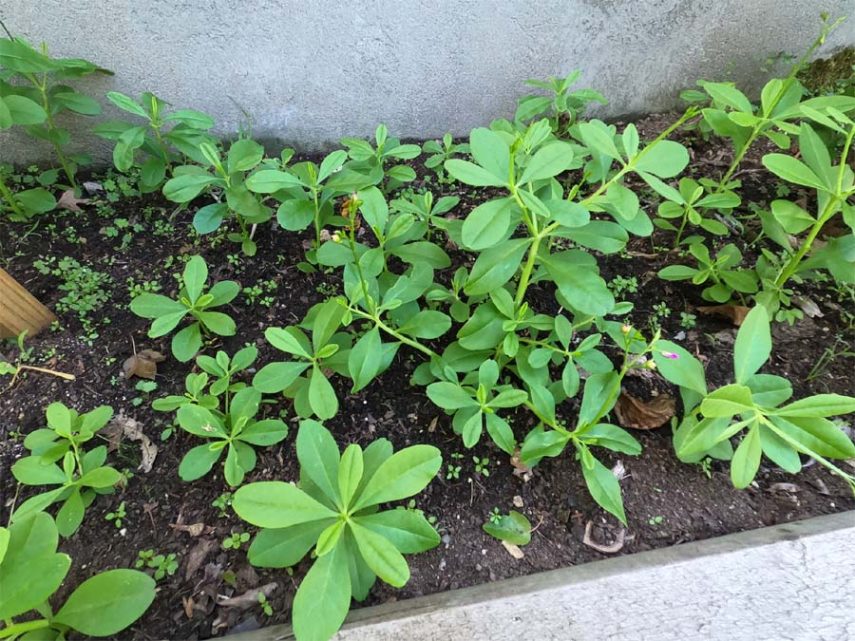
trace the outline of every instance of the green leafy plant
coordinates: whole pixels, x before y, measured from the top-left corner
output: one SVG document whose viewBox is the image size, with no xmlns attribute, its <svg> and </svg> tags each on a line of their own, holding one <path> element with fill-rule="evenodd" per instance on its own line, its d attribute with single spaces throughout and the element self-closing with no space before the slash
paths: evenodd
<svg viewBox="0 0 855 641">
<path fill-rule="evenodd" d="M 115 511 L 109 513 L 105 516 L 105 520 L 112 522 L 117 529 L 121 529 L 123 525 L 124 520 L 127 516 L 126 511 L 126 506 L 125 501 L 121 501 Z"/>
<path fill-rule="evenodd" d="M 732 483 L 739 488 L 747 487 L 755 478 L 763 455 L 791 474 L 802 469 L 801 455 L 806 455 L 845 479 L 855 491 L 855 478 L 833 463 L 834 459 L 850 459 L 855 456 L 855 446 L 846 434 L 827 418 L 855 411 L 855 398 L 834 394 L 821 394 L 789 402 L 793 392 L 791 384 L 783 377 L 758 372 L 770 357 L 772 346 L 769 315 L 763 306 L 757 306 L 749 312 L 739 330 L 734 347 L 734 382 L 709 392 L 701 363 L 684 349 L 673 343 L 662 341 L 653 356 L 661 374 L 679 387 L 686 412 L 674 434 L 674 444 L 678 457 L 685 462 L 697 462 L 706 457 L 729 460 Z M 742 435 L 735 451 L 730 439 Z"/>
<path fill-rule="evenodd" d="M 250 483 L 238 489 L 234 496 L 234 510 L 242 519 L 262 529 L 251 544 L 248 553 L 250 562 L 255 566 L 281 568 L 294 566 L 314 547 L 315 561 L 298 588 L 293 604 L 292 619 L 294 633 L 299 641 L 327 641 L 339 629 L 350 607 L 351 599 L 364 600 L 378 576 L 391 586 L 402 587 L 409 580 L 409 569 L 403 555 L 425 551 L 439 544 L 439 535 L 423 516 L 412 510 L 398 509 L 379 511 L 379 504 L 400 500 L 418 493 L 434 478 L 442 463 L 440 452 L 433 446 L 415 445 L 394 453 L 391 445 L 385 438 L 374 441 L 364 450 L 357 444 L 349 445 L 342 455 L 328 430 L 314 420 L 303 420 L 297 436 L 297 454 L 301 467 L 299 487 L 280 481 Z"/>
<path fill-rule="evenodd" d="M 194 447 L 184 456 L 179 466 L 179 476 L 186 481 L 193 481 L 209 473 L 225 451 L 224 478 L 230 486 L 239 486 L 243 481 L 245 474 L 252 471 L 256 464 L 256 453 L 252 446 L 269 446 L 282 441 L 287 436 L 288 430 L 284 422 L 278 419 L 256 419 L 262 397 L 261 392 L 252 387 L 243 387 L 230 398 L 227 394 L 223 412 L 190 403 L 181 405 L 177 412 L 177 421 L 180 427 L 191 434 L 207 440 L 205 444 Z"/>
<path fill-rule="evenodd" d="M 50 57 L 46 44 L 39 51 L 22 38 L 0 38 L 0 129 L 15 125 L 25 126 L 28 134 L 51 144 L 71 188 L 77 190 L 76 174 L 78 165 L 89 162 L 88 156 L 68 153 L 67 148 L 72 135 L 57 123 L 57 117 L 65 112 L 88 116 L 98 115 L 102 110 L 97 100 L 64 83 L 97 73 L 113 75 L 109 71 L 83 59 Z M 47 207 L 51 194 L 40 193 L 23 195 L 25 214 L 52 209 Z M 0 188 L 8 205 L 15 209 L 15 202 Z M 17 200 L 20 205 L 22 197 L 19 193 Z"/>
<path fill-rule="evenodd" d="M 699 181 L 689 178 L 681 178 L 676 190 L 669 186 L 657 185 L 660 194 L 666 199 L 658 207 L 658 218 L 653 221 L 658 228 L 676 232 L 674 243 L 674 247 L 678 247 L 682 241 L 688 244 L 696 242 L 699 237 L 695 236 L 683 240 L 683 233 L 688 223 L 701 228 L 710 233 L 721 236 L 728 234 L 728 227 L 718 220 L 705 214 L 718 211 L 728 212 L 739 206 L 741 201 L 738 195 L 730 189 L 716 190 L 717 184 L 709 179 L 703 178 Z M 679 228 L 669 221 L 679 219 Z"/>
<path fill-rule="evenodd" d="M 243 544 L 248 542 L 250 538 L 249 533 L 243 532 L 233 532 L 223 540 L 221 545 L 224 550 L 240 550 Z"/>
<path fill-rule="evenodd" d="M 175 574 L 179 566 L 176 553 L 160 554 L 156 553 L 153 549 L 147 549 L 138 551 L 138 557 L 134 564 L 137 569 L 147 568 L 154 570 L 153 576 L 155 581 L 159 581 L 167 577 Z"/>
<path fill-rule="evenodd" d="M 257 224 L 267 222 L 272 216 L 272 211 L 250 190 L 247 175 L 263 161 L 264 149 L 258 142 L 242 137 L 231 144 L 224 159 L 217 147 L 209 141 L 199 141 L 198 153 L 204 160 L 203 165 L 179 165 L 173 171 L 173 176 L 163 185 L 163 194 L 168 200 L 183 204 L 189 203 L 204 192 L 216 194 L 216 201 L 197 210 L 192 224 L 199 234 L 208 234 L 219 229 L 226 217 L 232 215 L 240 231 L 227 233 L 228 240 L 241 243 L 242 252 L 249 257 L 255 255 L 257 248 L 252 232 Z M 196 155 L 186 154 L 192 158 Z"/>
<path fill-rule="evenodd" d="M 211 503 L 212 506 L 217 508 L 219 512 L 219 516 L 222 518 L 226 517 L 232 505 L 233 493 L 229 492 L 224 492 Z"/>
<path fill-rule="evenodd" d="M 340 143 L 347 148 L 348 157 L 354 162 L 352 168 L 368 175 L 375 175 L 379 172 L 387 181 L 386 187 L 389 191 L 416 178 L 415 171 L 409 166 L 402 164 L 386 165 L 391 162 L 414 159 L 421 154 L 421 146 L 414 144 L 402 144 L 398 138 L 389 137 L 387 127 L 381 123 L 376 129 L 374 138 L 375 146 L 371 142 L 356 138 L 343 138 Z"/>
<path fill-rule="evenodd" d="M 736 268 L 742 261 L 742 254 L 734 244 L 727 244 L 720 249 L 713 259 L 706 245 L 701 242 L 697 242 L 689 246 L 689 253 L 697 260 L 697 267 L 682 265 L 670 265 L 657 272 L 660 278 L 671 281 L 689 280 L 694 284 L 699 285 L 711 282 L 702 292 L 702 297 L 706 300 L 719 303 L 726 303 L 734 296 L 734 292 L 741 294 L 751 294 L 758 291 L 758 279 L 755 270 Z"/>
<path fill-rule="evenodd" d="M 516 121 L 524 123 L 547 115 L 552 132 L 563 135 L 579 118 L 590 103 L 607 104 L 607 100 L 597 91 L 589 89 L 571 90 L 582 74 L 579 70 L 573 70 L 565 77 L 551 77 L 545 81 L 535 79 L 527 80 L 527 85 L 546 91 L 549 95 L 545 96 L 533 95 L 526 96 L 519 100 L 515 116 Z"/>
<path fill-rule="evenodd" d="M 189 313 L 194 321 L 174 335 L 171 342 L 172 353 L 179 361 L 186 362 L 193 358 L 202 347 L 204 333 L 208 332 L 221 336 L 233 336 L 237 328 L 231 317 L 224 313 L 210 310 L 227 304 L 235 298 L 241 289 L 236 281 L 218 281 L 206 293 L 205 288 L 208 277 L 208 267 L 202 256 L 193 256 L 185 266 L 177 301 L 160 294 L 144 293 L 131 301 L 130 308 L 133 313 L 144 318 L 154 319 L 148 334 L 151 338 L 161 337 L 173 331 Z"/>
<path fill-rule="evenodd" d="M 0 583 L 3 587 L 0 609 L 0 638 L 64 640 L 71 631 L 94 637 L 112 636 L 124 630 L 143 615 L 155 598 L 155 582 L 143 573 L 128 569 L 109 570 L 90 577 L 74 589 L 55 612 L 49 601 L 62 585 L 71 565 L 71 558 L 66 554 L 57 552 L 58 538 L 57 528 L 50 516 L 44 513 L 36 513 L 11 524 L 9 528 L 0 527 Z M 20 616 L 26 616 L 24 621 L 14 622 Z"/>
<path fill-rule="evenodd" d="M 107 446 L 101 445 L 87 451 L 83 448 L 112 417 L 113 409 L 107 406 L 101 406 L 87 413 L 81 414 L 59 402 L 54 402 L 46 409 L 47 427 L 36 430 L 27 435 L 23 443 L 31 455 L 19 459 L 12 467 L 12 474 L 19 483 L 31 486 L 58 486 L 55 488 L 36 495 L 23 502 L 12 515 L 12 522 L 16 522 L 34 513 L 43 511 L 54 503 L 61 502 L 56 518 L 57 529 L 65 537 L 71 536 L 80 526 L 86 509 L 99 493 L 111 493 L 114 486 L 122 481 L 122 474 L 112 467 L 104 465 L 107 455 Z"/>
<path fill-rule="evenodd" d="M 422 144 L 422 152 L 428 155 L 424 162 L 425 167 L 429 168 L 434 170 L 440 182 L 447 182 L 448 178 L 443 166 L 445 161 L 450 159 L 456 155 L 463 155 L 469 153 L 469 145 L 466 143 L 454 143 L 451 133 L 446 133 L 441 140 L 429 140 Z"/>
<path fill-rule="evenodd" d="M 194 162 L 202 164 L 207 160 L 200 150 L 202 143 L 215 144 L 215 139 L 206 132 L 214 126 L 214 121 L 206 114 L 190 109 L 168 110 L 168 104 L 150 92 L 144 92 L 138 100 L 119 92 L 112 91 L 105 94 L 109 101 L 125 112 L 143 119 L 145 124 L 137 125 L 123 120 L 113 120 L 100 123 L 94 127 L 95 133 L 104 138 L 114 141 L 113 162 L 116 169 L 125 173 L 134 168 L 139 168 L 139 186 L 142 193 L 154 192 L 161 187 L 174 164 L 189 159 Z M 140 150 L 144 158 L 140 163 L 136 155 Z"/>
</svg>

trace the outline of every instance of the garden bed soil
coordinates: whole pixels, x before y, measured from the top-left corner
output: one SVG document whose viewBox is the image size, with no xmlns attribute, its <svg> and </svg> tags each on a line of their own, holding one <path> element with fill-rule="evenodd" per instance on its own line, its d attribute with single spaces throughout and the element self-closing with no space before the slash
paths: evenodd
<svg viewBox="0 0 855 641">
<path fill-rule="evenodd" d="M 212 345 L 232 353 L 249 342 L 259 347 L 258 366 L 282 357 L 263 340 L 264 328 L 298 323 L 312 305 L 339 291 L 339 275 L 298 271 L 307 239 L 269 224 L 257 229 L 258 255 L 245 259 L 231 242 L 194 241 L 191 210 L 175 212 L 171 235 L 154 235 L 152 223 L 174 214 L 175 205 L 153 194 L 114 203 L 115 216 L 144 225 L 125 249 L 100 231 L 112 222 L 84 204 L 85 213 L 48 214 L 35 229 L 0 222 L 0 264 L 52 309 L 61 296 L 57 278 L 40 274 L 31 264 L 38 258 L 68 256 L 110 276 L 109 301 L 95 313 L 99 336 L 89 344 L 74 313 L 60 314 L 61 328 L 28 340 L 34 364 L 75 374 L 75 382 L 29 372 L 0 395 L 0 521 L 6 522 L 13 506 L 31 495 L 31 488 L 16 490 L 9 466 L 24 453 L 22 436 L 43 425 L 44 407 L 56 400 L 83 412 L 103 403 L 139 423 L 160 450 L 150 473 L 135 472 L 126 489 L 95 500 L 78 532 L 60 545 L 74 560 L 65 586 L 73 586 L 100 570 L 133 566 L 140 549 L 178 554 L 179 570 L 158 583 L 158 596 L 149 610 L 122 639 L 202 638 L 289 620 L 291 600 L 309 562 L 304 560 L 292 573 L 251 568 L 244 551 L 222 550 L 220 543 L 232 531 L 253 531 L 230 511 L 224 517 L 211 503 L 227 489 L 220 467 L 193 484 L 182 482 L 176 473 L 180 458 L 198 441 L 180 430 L 163 443 L 159 439 L 173 415 L 151 411 L 150 399 L 183 392 L 184 378 L 192 366 L 169 358 L 158 366 L 157 389 L 147 397 L 121 376 L 122 362 L 136 350 L 151 348 L 169 354 L 168 339 L 148 339 L 148 322 L 130 313 L 127 280 L 160 282 L 163 293 L 174 294 L 178 267 L 163 266 L 173 255 L 202 253 L 214 280 L 233 279 L 248 287 L 272 279 L 278 284 L 270 308 L 237 297 L 228 310 L 238 323 L 238 335 Z M 791 477 L 765 461 L 754 483 L 742 492 L 731 487 L 727 466 L 714 462 L 708 469 L 680 463 L 674 455 L 669 427 L 635 433 L 645 449 L 638 458 L 604 452 L 606 464 L 625 468 L 622 487 L 629 526 L 625 529 L 595 504 L 585 487 L 578 462 L 569 454 L 546 460 L 529 473 L 516 467 L 486 439 L 469 451 L 451 430 L 450 419 L 407 379 L 422 359 L 401 349 L 391 369 L 357 395 L 334 376 L 341 411 L 327 424 L 342 445 L 387 436 L 397 448 L 418 443 L 435 444 L 446 459 L 440 474 L 416 500 L 416 506 L 435 519 L 443 541 L 437 549 L 408 558 L 413 578 L 399 591 L 378 582 L 365 604 L 383 603 L 597 560 L 855 508 L 849 487 L 816 464 Z M 675 256 L 653 249 L 670 241 L 657 233 L 654 239 L 633 239 L 626 254 L 600 257 L 602 277 L 636 276 L 639 290 L 623 297 L 635 303 L 630 322 L 646 330 L 655 304 L 664 302 L 672 312 L 662 323 L 664 337 L 675 338 L 704 361 L 711 387 L 729 383 L 735 329 L 727 319 L 697 313 L 700 289 L 684 283 L 666 283 L 654 275 Z M 852 345 L 851 309 L 832 289 L 804 289 L 823 315 L 775 327 L 773 356 L 766 370 L 791 379 L 797 397 L 823 392 L 854 393 L 853 359 L 839 356 L 817 373 L 815 367 L 827 349 L 841 339 Z M 494 508 L 524 512 L 535 529 L 519 560 L 480 528 Z M 258 466 L 246 481 L 298 478 L 294 441 L 298 420 L 289 413 L 290 436 L 279 446 L 258 449 Z M 716 176 L 729 159 L 729 149 L 684 137 L 694 156 L 692 167 Z M 765 205 L 775 190 L 752 171 L 750 157 L 745 163 L 743 201 Z M 247 608 L 217 606 L 220 599 L 264 587 L 274 614 L 267 618 L 252 597 Z M 628 378 L 627 389 L 640 398 L 677 391 L 657 376 Z M 125 439 L 109 459 L 118 468 L 136 469 L 140 461 L 139 444 Z M 128 514 L 120 530 L 104 518 L 124 500 Z M 483 199 L 483 193 L 461 192 L 460 217 Z M 583 542 L 587 525 L 594 540 L 617 550 L 606 555 Z M 531 416 L 520 412 L 514 424 L 519 437 L 532 427 Z M 579 403 L 577 399 L 564 403 L 558 413 L 571 422 Z M 680 327 L 680 311 L 697 314 L 697 325 L 690 329 Z M 489 476 L 476 474 L 473 457 L 489 458 Z M 555 304 L 550 291 L 534 299 L 548 312 Z M 282 398 L 265 409 L 272 417 L 291 403 Z M 459 478 L 446 478 L 446 463 L 462 466 Z M 436 192 L 456 193 L 462 188 L 435 184 L 426 185 Z M 660 131 L 657 118 L 641 123 L 641 131 Z M 12 346 L 0 349 L 12 361 L 18 353 Z"/>
</svg>

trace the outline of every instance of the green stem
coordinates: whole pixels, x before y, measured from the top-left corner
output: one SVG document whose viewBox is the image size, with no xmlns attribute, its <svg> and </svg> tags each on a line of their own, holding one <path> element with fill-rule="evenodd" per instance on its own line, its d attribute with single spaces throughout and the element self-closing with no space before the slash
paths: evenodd
<svg viewBox="0 0 855 641">
<path fill-rule="evenodd" d="M 47 81 L 46 74 L 42 83 L 34 82 L 40 93 L 42 98 L 42 106 L 47 116 L 46 121 L 50 134 L 50 142 L 54 149 L 58 160 L 64 172 L 68 179 L 70 185 L 76 193 L 79 189 L 72 170 L 70 163 L 56 138 L 56 133 L 58 129 L 53 116 L 47 89 Z"/>
<path fill-rule="evenodd" d="M 50 626 L 50 621 L 46 619 L 37 619 L 39 620 L 29 621 L 8 625 L 0 631 L 0 639 L 13 637 L 17 637 L 27 632 L 46 628 Z"/>
<path fill-rule="evenodd" d="M 534 237 L 534 241 L 529 250 L 527 259 L 522 271 L 515 298 L 515 307 L 519 308 L 524 299 L 536 261 L 541 240 L 541 236 Z"/>
<path fill-rule="evenodd" d="M 29 218 L 28 217 L 22 208 L 16 201 L 12 192 L 5 183 L 4 177 L 0 173 L 0 194 L 7 203 L 9 207 L 15 214 L 23 219 Z"/>
</svg>

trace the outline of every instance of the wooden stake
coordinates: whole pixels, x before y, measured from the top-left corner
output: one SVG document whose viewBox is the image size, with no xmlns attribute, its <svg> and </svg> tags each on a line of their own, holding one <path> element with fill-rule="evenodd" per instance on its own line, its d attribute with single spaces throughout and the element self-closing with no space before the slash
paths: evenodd
<svg viewBox="0 0 855 641">
<path fill-rule="evenodd" d="M 56 320 L 55 315 L 46 307 L 42 304 L 4 270 L 0 268 L 0 338 L 12 338 L 17 336 L 26 329 L 28 338 L 33 336 Z"/>
</svg>

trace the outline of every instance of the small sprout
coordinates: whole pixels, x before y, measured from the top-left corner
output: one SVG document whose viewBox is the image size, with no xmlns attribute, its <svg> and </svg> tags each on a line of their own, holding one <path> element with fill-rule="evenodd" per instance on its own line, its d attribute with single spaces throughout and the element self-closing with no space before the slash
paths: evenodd
<svg viewBox="0 0 855 641">
<path fill-rule="evenodd" d="M 126 517 L 126 505 L 123 500 L 119 505 L 117 509 L 113 512 L 108 513 L 104 518 L 108 521 L 112 521 L 117 529 L 122 529 L 123 521 Z"/>
<path fill-rule="evenodd" d="M 258 600 L 264 614 L 269 617 L 273 615 L 273 609 L 264 593 L 260 592 L 258 595 Z"/>
<path fill-rule="evenodd" d="M 657 515 L 652 517 L 648 520 L 648 524 L 653 526 L 657 526 L 663 523 L 664 521 L 664 516 L 660 515 Z"/>
<path fill-rule="evenodd" d="M 232 505 L 232 500 L 233 494 L 230 492 L 224 492 L 214 500 L 211 505 L 219 510 L 219 516 L 223 518 L 227 517 L 229 509 Z"/>
<path fill-rule="evenodd" d="M 490 522 L 497 526 L 501 522 L 502 516 L 498 507 L 494 507 L 490 513 L 488 517 Z"/>
<path fill-rule="evenodd" d="M 178 568 L 177 556 L 175 553 L 163 554 L 156 554 L 153 549 L 139 551 L 135 566 L 138 569 L 147 568 L 155 570 L 153 577 L 155 581 L 159 581 L 165 577 L 174 575 Z"/>
<path fill-rule="evenodd" d="M 475 465 L 475 472 L 480 475 L 484 477 L 489 477 L 490 473 L 489 468 L 490 461 L 487 457 L 481 458 L 476 456 L 472 458 Z"/>
<path fill-rule="evenodd" d="M 249 533 L 243 532 L 235 532 L 226 537 L 222 542 L 222 548 L 226 550 L 240 550 L 243 544 L 249 541 L 250 536 Z"/>
</svg>

